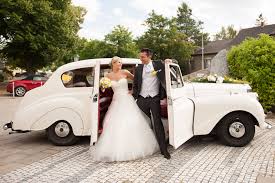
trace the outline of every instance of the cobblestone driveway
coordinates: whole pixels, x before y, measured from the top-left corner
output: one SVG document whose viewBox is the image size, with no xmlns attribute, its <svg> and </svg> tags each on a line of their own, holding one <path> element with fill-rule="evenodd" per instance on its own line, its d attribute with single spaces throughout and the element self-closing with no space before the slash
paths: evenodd
<svg viewBox="0 0 275 183">
<path fill-rule="evenodd" d="M 169 149 L 172 156 L 171 160 L 166 160 L 159 153 L 145 159 L 127 162 L 111 163 L 95 162 L 90 159 L 94 148 L 89 149 L 89 145 L 85 144 L 73 146 L 39 161 L 15 170 L 0 176 L 0 182 L 65 182 L 63 183 L 72 182 L 135 182 L 202 182 L 256 182 L 257 176 L 268 177 L 274 177 L 269 180 L 274 182 L 275 172 L 275 128 L 268 130 L 259 130 L 257 127 L 254 141 L 245 147 L 238 148 L 223 146 L 216 141 L 198 137 L 186 143 L 176 150 Z M 269 121 L 275 126 L 275 119 Z"/>
</svg>

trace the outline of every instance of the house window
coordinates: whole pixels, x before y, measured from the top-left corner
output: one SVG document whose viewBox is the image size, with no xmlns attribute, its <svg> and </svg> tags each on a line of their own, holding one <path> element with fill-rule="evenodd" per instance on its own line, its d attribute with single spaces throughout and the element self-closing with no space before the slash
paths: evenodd
<svg viewBox="0 0 275 183">
<path fill-rule="evenodd" d="M 205 58 L 204 61 L 204 69 L 205 69 L 209 68 L 210 70 L 211 66 L 211 58 Z"/>
</svg>

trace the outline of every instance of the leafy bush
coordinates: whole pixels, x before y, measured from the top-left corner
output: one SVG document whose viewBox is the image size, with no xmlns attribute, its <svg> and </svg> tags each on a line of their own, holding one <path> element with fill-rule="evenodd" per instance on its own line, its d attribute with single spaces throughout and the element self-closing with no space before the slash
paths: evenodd
<svg viewBox="0 0 275 183">
<path fill-rule="evenodd" d="M 0 82 L 3 82 L 4 81 L 4 77 L 3 74 L 0 73 Z"/>
<path fill-rule="evenodd" d="M 250 38 L 241 43 L 240 45 L 232 47 L 227 56 L 229 68 L 229 73 L 232 77 L 248 81 L 255 92 L 259 93 L 259 99 L 261 103 L 266 111 L 270 109 L 275 103 L 275 40 L 274 38 L 264 34 L 260 34 L 259 38 Z"/>
</svg>

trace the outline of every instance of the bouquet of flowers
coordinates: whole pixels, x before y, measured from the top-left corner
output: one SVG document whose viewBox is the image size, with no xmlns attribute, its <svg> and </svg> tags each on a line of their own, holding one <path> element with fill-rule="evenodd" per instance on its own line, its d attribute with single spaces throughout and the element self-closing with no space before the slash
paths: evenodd
<svg viewBox="0 0 275 183">
<path fill-rule="evenodd" d="M 109 78 L 105 77 L 101 78 L 100 82 L 100 86 L 103 93 L 105 90 L 106 89 L 111 87 L 111 80 Z"/>
</svg>

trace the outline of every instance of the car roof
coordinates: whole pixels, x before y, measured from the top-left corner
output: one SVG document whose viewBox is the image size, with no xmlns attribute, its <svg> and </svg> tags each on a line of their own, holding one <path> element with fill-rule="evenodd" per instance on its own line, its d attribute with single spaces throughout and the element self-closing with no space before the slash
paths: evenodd
<svg viewBox="0 0 275 183">
<path fill-rule="evenodd" d="M 52 74 L 52 77 L 58 76 L 58 75 L 62 74 L 67 71 L 72 70 L 79 68 L 91 67 L 95 66 L 97 61 L 99 61 L 101 65 L 109 65 L 111 61 L 112 58 L 98 58 L 94 59 L 90 59 L 82 60 L 74 62 L 71 62 L 61 66 Z M 139 59 L 131 58 L 122 58 L 122 64 L 141 64 L 141 62 Z M 25 79 L 31 77 L 37 76 L 49 78 L 47 76 L 43 76 L 39 74 L 30 74 L 32 75 L 27 75 L 27 77 L 23 79 Z"/>
<path fill-rule="evenodd" d="M 29 75 L 28 75 L 24 78 L 37 77 L 45 77 L 45 76 L 38 74 L 31 74 Z"/>
<path fill-rule="evenodd" d="M 68 63 L 58 68 L 58 70 L 67 70 L 86 67 L 91 67 L 95 66 L 97 61 L 99 61 L 101 65 L 106 65 L 110 64 L 112 58 L 97 58 L 95 59 L 89 59 L 73 62 Z M 139 64 L 142 62 L 138 59 L 132 58 L 122 58 L 122 64 Z"/>
<path fill-rule="evenodd" d="M 61 77 L 59 76 L 68 71 L 77 69 L 82 68 L 93 67 L 96 65 L 97 61 L 100 62 L 101 65 L 109 65 L 111 61 L 112 58 L 99 58 L 95 59 L 90 59 L 73 62 L 68 63 L 59 67 L 56 71 L 55 70 L 49 79 L 48 78 L 47 85 L 51 85 L 52 89 L 54 87 L 58 88 L 61 84 L 57 78 L 59 78 Z M 122 63 L 125 64 L 141 64 L 141 62 L 139 59 L 129 58 L 122 58 Z"/>
</svg>

